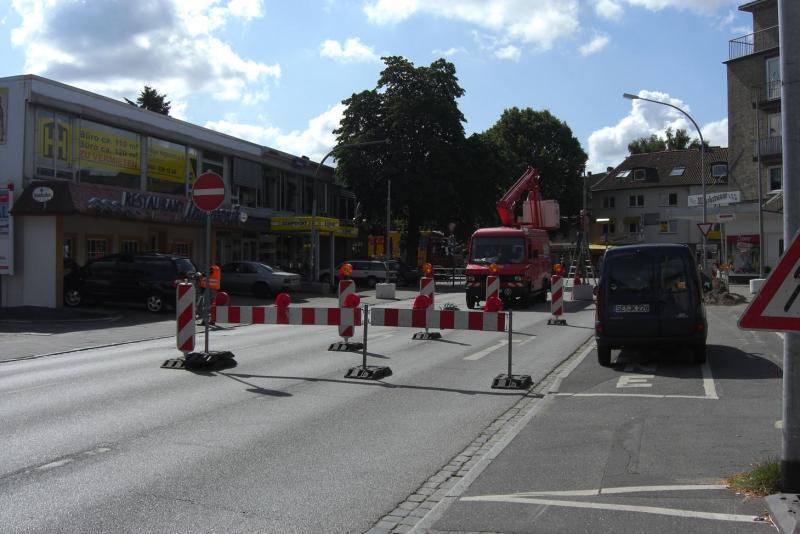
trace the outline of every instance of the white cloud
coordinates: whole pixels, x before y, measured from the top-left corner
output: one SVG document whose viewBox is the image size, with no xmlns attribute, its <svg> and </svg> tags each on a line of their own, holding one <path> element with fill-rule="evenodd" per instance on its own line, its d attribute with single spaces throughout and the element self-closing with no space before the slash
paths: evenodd
<svg viewBox="0 0 800 534">
<path fill-rule="evenodd" d="M 262 126 L 239 122 L 236 116 L 231 115 L 220 121 L 210 121 L 206 123 L 205 127 L 293 154 L 299 154 L 306 155 L 315 161 L 319 161 L 337 143 L 333 130 L 339 127 L 345 108 L 343 104 L 338 104 L 308 121 L 308 127 L 304 130 L 296 130 L 289 132 L 282 132 L 279 128 L 272 126 Z M 258 118 L 263 122 L 263 118 Z"/>
<path fill-rule="evenodd" d="M 495 56 L 499 59 L 515 61 L 515 62 L 519 61 L 521 54 L 520 49 L 512 45 L 509 45 L 495 50 Z"/>
<path fill-rule="evenodd" d="M 345 41 L 344 47 L 338 41 L 332 40 L 326 40 L 320 47 L 320 56 L 330 58 L 340 63 L 365 62 L 379 62 L 379 56 L 374 52 L 372 47 L 367 46 L 362 43 L 359 38 L 350 38 Z"/>
<path fill-rule="evenodd" d="M 653 11 L 658 11 L 670 8 L 680 10 L 687 10 L 702 14 L 712 14 L 722 8 L 742 3 L 734 0 L 625 0 L 628 4 L 644 8 Z"/>
<path fill-rule="evenodd" d="M 280 66 L 244 59 L 214 33 L 232 22 L 243 23 L 262 15 L 262 0 L 232 0 L 226 3 L 219 0 L 152 0 L 148 2 L 77 2 L 70 0 L 14 0 L 13 6 L 22 19 L 22 24 L 12 30 L 12 44 L 25 50 L 24 71 L 49 77 L 115 98 L 132 97 L 138 94 L 144 84 L 152 85 L 173 101 L 173 110 L 185 110 L 184 101 L 191 94 L 208 93 L 221 100 L 259 101 L 268 95 L 269 85 L 281 76 Z"/>
<path fill-rule="evenodd" d="M 674 130 L 685 129 L 691 137 L 696 137 L 697 133 L 692 124 L 682 113 L 669 107 L 640 100 L 633 100 L 630 113 L 615 125 L 602 128 L 591 133 L 588 140 L 589 150 L 589 159 L 587 168 L 593 172 L 602 172 L 609 166 L 614 167 L 623 161 L 628 154 L 627 145 L 635 139 L 653 134 L 663 137 L 666 129 L 670 127 Z M 727 146 L 727 118 L 701 126 L 705 141 L 712 145 Z M 671 98 L 668 94 L 654 91 L 640 91 L 638 96 L 669 103 L 691 113 L 690 107 L 678 99 Z"/>
<path fill-rule="evenodd" d="M 623 14 L 623 9 L 617 0 L 598 0 L 595 4 L 595 13 L 600 17 L 609 20 L 619 20 Z"/>
<path fill-rule="evenodd" d="M 588 56 L 598 52 L 605 48 L 609 42 L 609 37 L 606 35 L 597 35 L 589 42 L 583 45 L 579 49 L 580 53 L 584 56 Z"/>
<path fill-rule="evenodd" d="M 427 0 L 418 2 L 414 0 L 370 0 L 365 4 L 364 11 L 371 22 L 378 24 L 396 24 L 418 14 L 463 21 L 493 32 L 506 41 L 505 46 L 510 43 L 527 44 L 541 50 L 549 50 L 557 39 L 571 35 L 578 29 L 578 18 L 579 4 L 578 0 L 539 0 L 535 2 L 527 0 Z"/>
<path fill-rule="evenodd" d="M 451 48 L 444 50 L 437 49 L 432 51 L 432 55 L 439 57 L 451 57 L 457 54 L 466 52 L 465 48 L 459 47 L 451 47 Z"/>
</svg>

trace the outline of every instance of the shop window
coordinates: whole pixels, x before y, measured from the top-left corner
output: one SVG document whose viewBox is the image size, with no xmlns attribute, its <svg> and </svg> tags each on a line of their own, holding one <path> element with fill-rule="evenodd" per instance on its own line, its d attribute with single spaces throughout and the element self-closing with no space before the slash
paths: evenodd
<svg viewBox="0 0 800 534">
<path fill-rule="evenodd" d="M 93 260 L 109 254 L 109 239 L 105 238 L 87 238 L 86 242 L 87 260 Z"/>
<path fill-rule="evenodd" d="M 133 254 L 139 251 L 139 239 L 120 239 L 120 247 L 119 252 L 124 253 Z"/>
<path fill-rule="evenodd" d="M 639 232 L 639 223 L 630 222 L 632 223 L 628 223 L 628 233 L 632 235 L 634 234 L 638 234 Z"/>
<path fill-rule="evenodd" d="M 678 202 L 678 197 L 677 193 L 663 193 L 659 195 L 659 206 L 666 207 L 677 206 Z"/>
<path fill-rule="evenodd" d="M 677 220 L 669 220 L 667 221 L 660 221 L 659 225 L 661 230 L 659 230 L 661 234 L 673 234 L 677 233 Z"/>
<path fill-rule="evenodd" d="M 141 184 L 140 173 L 140 143 L 138 134 L 120 129 L 81 119 L 78 137 L 79 153 L 80 181 L 84 182 L 132 188 L 139 189 Z"/>
<path fill-rule="evenodd" d="M 150 137 L 147 140 L 147 191 L 185 196 L 186 192 L 186 146 Z"/>
<path fill-rule="evenodd" d="M 46 110 L 38 109 L 36 113 L 35 168 L 36 178 L 47 178 L 73 179 L 76 166 L 76 159 L 74 153 L 74 141 L 73 136 L 75 120 L 68 116 L 55 113 Z"/>
<path fill-rule="evenodd" d="M 630 195 L 629 198 L 629 207 L 643 207 L 644 205 L 644 195 Z"/>
<path fill-rule="evenodd" d="M 603 201 L 602 199 L 603 204 L 603 208 L 614 208 L 615 206 L 615 197 L 611 196 L 610 196 L 603 197 Z"/>
<path fill-rule="evenodd" d="M 769 177 L 769 185 L 770 191 L 778 191 L 782 190 L 782 167 L 778 166 L 776 167 L 771 167 L 768 169 Z"/>
</svg>

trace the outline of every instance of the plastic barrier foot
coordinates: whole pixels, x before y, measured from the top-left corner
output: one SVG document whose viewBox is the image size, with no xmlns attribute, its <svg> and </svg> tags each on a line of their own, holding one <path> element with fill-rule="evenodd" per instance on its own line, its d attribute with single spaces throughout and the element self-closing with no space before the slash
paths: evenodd
<svg viewBox="0 0 800 534">
<path fill-rule="evenodd" d="M 186 355 L 186 359 L 185 368 L 190 370 L 195 369 L 205 370 L 220 369 L 235 367 L 236 363 L 234 359 L 234 354 L 229 351 L 211 351 L 207 352 L 193 352 Z"/>
<path fill-rule="evenodd" d="M 161 368 L 172 369 L 184 369 L 186 366 L 186 361 L 182 358 L 178 358 L 174 359 L 169 359 L 165 361 L 161 366 Z"/>
<path fill-rule="evenodd" d="M 443 338 L 441 332 L 418 332 L 413 335 L 412 339 L 417 340 L 434 340 Z"/>
<path fill-rule="evenodd" d="M 359 351 L 363 349 L 363 343 L 357 342 L 337 342 L 330 345 L 328 351 Z"/>
<path fill-rule="evenodd" d="M 358 366 L 350 368 L 344 376 L 346 378 L 369 380 L 378 380 L 392 375 L 392 371 L 389 367 L 381 366 Z"/>
<path fill-rule="evenodd" d="M 493 380 L 491 388 L 494 389 L 528 389 L 534 384 L 530 375 L 514 375 L 500 374 Z"/>
<path fill-rule="evenodd" d="M 555 325 L 566 326 L 567 324 L 566 319 L 556 317 L 552 317 L 548 320 L 547 324 L 550 325 Z"/>
</svg>

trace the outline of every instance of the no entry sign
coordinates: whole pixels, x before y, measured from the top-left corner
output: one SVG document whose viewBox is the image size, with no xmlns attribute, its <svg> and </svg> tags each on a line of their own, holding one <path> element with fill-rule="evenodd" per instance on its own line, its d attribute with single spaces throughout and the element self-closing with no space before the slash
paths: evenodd
<svg viewBox="0 0 800 534">
<path fill-rule="evenodd" d="M 192 198 L 193 202 L 198 209 L 208 212 L 215 210 L 220 207 L 225 198 L 225 187 L 222 179 L 218 174 L 208 171 L 198 176 L 194 185 L 192 193 Z"/>
</svg>

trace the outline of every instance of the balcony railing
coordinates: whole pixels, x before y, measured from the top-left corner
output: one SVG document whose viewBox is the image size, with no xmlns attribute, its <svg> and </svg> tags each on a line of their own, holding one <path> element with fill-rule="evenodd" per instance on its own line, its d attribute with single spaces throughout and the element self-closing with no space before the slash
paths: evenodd
<svg viewBox="0 0 800 534">
<path fill-rule="evenodd" d="M 777 103 L 781 98 L 781 79 L 773 80 L 763 85 L 757 86 L 753 88 L 753 96 L 752 94 L 753 103 L 762 105 L 772 103 Z"/>
<path fill-rule="evenodd" d="M 730 40 L 729 43 L 729 60 L 735 59 L 779 46 L 779 26 L 775 26 L 750 34 Z"/>
<path fill-rule="evenodd" d="M 754 151 L 753 155 L 754 159 L 758 157 L 760 152 L 760 157 L 779 156 L 782 154 L 782 136 L 773 136 L 757 140 L 753 142 Z"/>
</svg>

